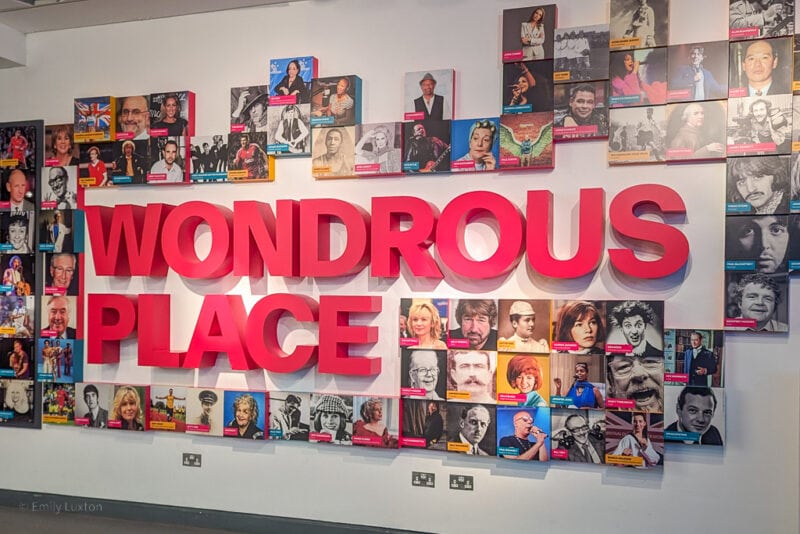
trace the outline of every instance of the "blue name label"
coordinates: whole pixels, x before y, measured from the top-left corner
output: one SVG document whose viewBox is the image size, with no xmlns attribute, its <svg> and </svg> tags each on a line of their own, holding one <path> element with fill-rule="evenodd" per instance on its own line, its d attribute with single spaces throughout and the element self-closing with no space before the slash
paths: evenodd
<svg viewBox="0 0 800 534">
<path fill-rule="evenodd" d="M 402 167 L 403 171 L 418 171 L 420 166 L 419 162 L 403 162 Z"/>
<path fill-rule="evenodd" d="M 686 441 L 699 442 L 700 434 L 695 432 L 668 431 L 664 431 L 664 439 L 668 441 Z"/>
<path fill-rule="evenodd" d="M 112 178 L 112 182 L 115 184 L 128 184 L 132 183 L 132 177 L 130 176 L 116 176 Z"/>
<path fill-rule="evenodd" d="M 0 369 L 0 377 L 9 377 L 13 378 L 15 376 L 15 372 L 11 369 Z"/>
<path fill-rule="evenodd" d="M 50 252 L 54 251 L 54 244 L 48 244 L 44 243 L 44 244 L 40 243 L 39 246 L 39 251 L 46 252 Z"/>
<path fill-rule="evenodd" d="M 756 262 L 753 260 L 726 260 L 725 265 L 725 270 L 730 271 L 755 271 L 756 266 Z"/>
<path fill-rule="evenodd" d="M 13 419 L 14 415 L 13 411 L 0 411 L 0 419 Z"/>
<path fill-rule="evenodd" d="M 13 291 L 13 286 L 7 285 L 0 285 L 0 293 L 4 293 Z"/>
<path fill-rule="evenodd" d="M 13 245 L 12 245 L 9 243 L 0 243 L 0 251 L 9 251 L 13 250 Z"/>
<path fill-rule="evenodd" d="M 515 105 L 503 106 L 502 110 L 503 114 L 515 113 L 532 112 L 532 104 L 521 104 Z"/>
<path fill-rule="evenodd" d="M 50 381 L 54 380 L 54 377 L 52 373 L 40 373 L 42 372 L 38 373 L 38 376 L 41 381 Z"/>
<path fill-rule="evenodd" d="M 500 446 L 502 447 L 498 447 L 498 455 L 503 456 L 518 456 L 520 453 L 518 448 L 514 447 L 504 447 Z"/>
<path fill-rule="evenodd" d="M 726 203 L 726 213 L 749 213 L 753 210 L 750 204 L 745 202 L 741 202 L 737 203 Z"/>
<path fill-rule="evenodd" d="M 331 114 L 331 116 L 317 117 L 311 117 L 310 122 L 311 126 L 322 125 L 334 125 L 334 118 Z"/>
<path fill-rule="evenodd" d="M 641 95 L 624 95 L 622 96 L 613 96 L 609 97 L 609 104 L 614 105 L 637 104 L 641 102 Z"/>
<path fill-rule="evenodd" d="M 283 438 L 283 434 L 281 429 L 269 429 L 269 437 L 272 438 L 279 438 L 277 439 Z"/>
<path fill-rule="evenodd" d="M 790 203 L 790 209 L 793 211 L 800 211 L 800 200 L 791 200 Z"/>
<path fill-rule="evenodd" d="M 191 175 L 191 180 L 195 182 L 210 182 L 223 181 L 227 180 L 227 172 L 214 172 L 212 173 L 197 173 Z"/>
<path fill-rule="evenodd" d="M 800 260 L 789 260 L 788 262 L 788 266 L 789 270 L 793 270 L 792 271 L 800 269 Z"/>
<path fill-rule="evenodd" d="M 568 406 L 573 404 L 572 398 L 561 396 L 551 396 L 551 404 L 559 406 Z"/>
<path fill-rule="evenodd" d="M 268 153 L 283 153 L 289 151 L 289 145 L 284 143 L 285 144 L 279 143 L 269 144 L 266 147 Z"/>
</svg>

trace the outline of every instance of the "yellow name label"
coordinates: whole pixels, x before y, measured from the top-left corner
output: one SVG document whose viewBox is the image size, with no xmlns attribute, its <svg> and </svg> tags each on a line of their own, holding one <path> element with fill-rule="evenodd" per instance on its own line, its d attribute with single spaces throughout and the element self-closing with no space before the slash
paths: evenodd
<svg viewBox="0 0 800 534">
<path fill-rule="evenodd" d="M 622 48 L 639 47 L 641 43 L 641 37 L 626 37 L 622 38 L 613 39 L 609 41 L 609 49 Z"/>
<path fill-rule="evenodd" d="M 226 176 L 230 179 L 248 179 L 248 169 L 242 169 L 240 170 L 229 170 Z"/>
<path fill-rule="evenodd" d="M 609 153 L 608 158 L 608 162 L 618 162 L 636 160 L 643 160 L 650 159 L 651 153 L 648 149 L 643 151 L 635 151 L 617 152 Z"/>
<path fill-rule="evenodd" d="M 569 81 L 570 79 L 570 72 L 568 71 L 562 71 L 560 72 L 554 72 L 553 76 L 553 80 L 556 81 Z"/>
<path fill-rule="evenodd" d="M 15 158 L 10 158 L 12 159 L 0 159 L 0 167 L 15 167 L 19 165 L 19 160 Z"/>
<path fill-rule="evenodd" d="M 466 443 L 458 442 L 447 442 L 447 450 L 450 452 L 458 452 L 465 453 L 470 450 L 470 445 Z"/>
<path fill-rule="evenodd" d="M 446 395 L 447 399 L 470 400 L 471 396 L 470 392 L 458 391 L 447 391 Z"/>
<path fill-rule="evenodd" d="M 618 455 L 610 454 L 606 454 L 606 464 L 612 464 L 630 466 L 636 466 L 638 467 L 644 465 L 643 458 L 635 456 Z"/>
</svg>

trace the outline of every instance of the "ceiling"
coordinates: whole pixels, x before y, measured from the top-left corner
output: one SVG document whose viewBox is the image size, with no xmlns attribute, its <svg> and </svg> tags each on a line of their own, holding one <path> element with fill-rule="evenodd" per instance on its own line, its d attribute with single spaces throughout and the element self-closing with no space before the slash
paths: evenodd
<svg viewBox="0 0 800 534">
<path fill-rule="evenodd" d="M 123 22 L 154 19 L 264 5 L 295 2 L 301 0 L 0 0 L 0 23 L 25 34 L 30 33 L 93 26 Z"/>
</svg>

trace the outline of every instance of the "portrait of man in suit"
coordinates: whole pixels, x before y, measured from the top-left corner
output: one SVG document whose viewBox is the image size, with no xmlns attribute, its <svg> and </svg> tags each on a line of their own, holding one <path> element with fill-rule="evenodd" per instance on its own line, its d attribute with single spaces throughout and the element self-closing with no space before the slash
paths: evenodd
<svg viewBox="0 0 800 534">
<path fill-rule="evenodd" d="M 684 371 L 689 375 L 688 384 L 692 386 L 708 386 L 708 378 L 717 371 L 717 362 L 714 354 L 703 345 L 703 337 L 701 333 L 697 332 L 693 332 L 690 337 L 691 348 L 686 349 L 684 353 Z"/>
</svg>

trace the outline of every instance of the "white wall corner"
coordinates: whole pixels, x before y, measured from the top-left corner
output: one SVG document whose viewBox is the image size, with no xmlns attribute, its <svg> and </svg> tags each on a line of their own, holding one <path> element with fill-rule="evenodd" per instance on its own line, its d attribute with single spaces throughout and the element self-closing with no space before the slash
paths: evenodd
<svg viewBox="0 0 800 534">
<path fill-rule="evenodd" d="M 10 27 L 0 23 L 0 68 L 8 68 L 26 65 L 26 35 Z"/>
</svg>

